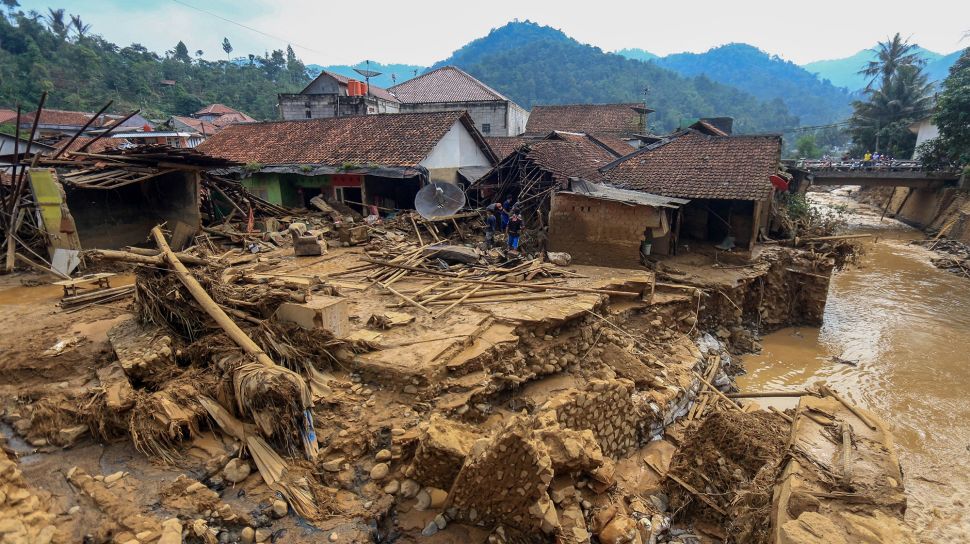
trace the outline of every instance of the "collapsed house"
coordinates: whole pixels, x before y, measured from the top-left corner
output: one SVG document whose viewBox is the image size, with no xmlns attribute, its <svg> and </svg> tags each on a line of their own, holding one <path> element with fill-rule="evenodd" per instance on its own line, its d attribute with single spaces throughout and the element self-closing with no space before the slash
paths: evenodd
<svg viewBox="0 0 970 544">
<path fill-rule="evenodd" d="M 242 179 L 243 185 L 256 195 L 277 205 L 299 208 L 310 208 L 310 199 L 318 195 L 350 205 L 360 211 L 365 203 L 389 209 L 411 209 L 417 192 L 427 182 L 457 183 L 460 169 L 472 167 L 487 168 L 494 164 L 496 158 L 466 112 L 443 112 L 442 113 L 367 115 L 295 121 L 255 123 L 231 126 L 206 141 L 199 149 L 205 153 L 244 165 L 225 172 Z"/>
<path fill-rule="evenodd" d="M 782 138 L 777 135 L 712 135 L 693 129 L 684 129 L 600 168 L 603 181 L 619 188 L 648 192 L 668 197 L 692 199 L 676 217 L 673 227 L 671 250 L 675 251 L 678 243 L 685 239 L 719 244 L 726 249 L 737 245 L 750 250 L 758 239 L 759 234 L 767 229 L 774 187 L 770 178 L 779 171 Z"/>
<path fill-rule="evenodd" d="M 61 164 L 56 167 L 30 169 L 27 174 L 30 190 L 39 210 L 39 229 L 48 240 L 48 251 L 55 269 L 68 273 L 76 266 L 78 253 L 83 249 L 115 249 L 146 244 L 151 227 L 165 223 L 177 234 L 172 243 L 178 248 L 184 247 L 201 228 L 200 193 L 201 173 L 204 169 L 230 166 L 231 161 L 211 158 L 193 151 L 176 149 L 166 146 L 142 146 L 128 150 L 105 150 L 93 157 L 80 152 L 69 166 Z"/>
</svg>

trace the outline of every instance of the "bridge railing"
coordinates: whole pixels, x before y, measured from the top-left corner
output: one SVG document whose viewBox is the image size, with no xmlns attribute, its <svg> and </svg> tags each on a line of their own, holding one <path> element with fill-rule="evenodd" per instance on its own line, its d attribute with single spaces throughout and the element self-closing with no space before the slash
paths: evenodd
<svg viewBox="0 0 970 544">
<path fill-rule="evenodd" d="M 894 160 L 874 161 L 852 160 L 843 161 L 821 160 L 799 160 L 794 163 L 794 167 L 812 172 L 919 172 L 928 171 L 918 160 Z"/>
</svg>

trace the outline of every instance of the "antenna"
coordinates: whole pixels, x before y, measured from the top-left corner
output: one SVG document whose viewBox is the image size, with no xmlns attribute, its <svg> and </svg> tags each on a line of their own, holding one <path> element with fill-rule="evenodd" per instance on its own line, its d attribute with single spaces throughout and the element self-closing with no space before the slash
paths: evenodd
<svg viewBox="0 0 970 544">
<path fill-rule="evenodd" d="M 366 69 L 362 68 L 353 68 L 355 72 L 356 72 L 365 78 L 367 89 L 367 95 L 370 96 L 370 88 L 369 79 L 372 77 L 376 77 L 382 75 L 382 72 L 374 71 L 369 69 L 370 65 L 370 60 L 365 61 L 367 67 Z"/>
<path fill-rule="evenodd" d="M 456 184 L 440 182 L 434 182 L 422 188 L 415 196 L 415 210 L 426 219 L 432 219 L 452 215 L 462 208 L 466 202 L 464 192 Z"/>
</svg>

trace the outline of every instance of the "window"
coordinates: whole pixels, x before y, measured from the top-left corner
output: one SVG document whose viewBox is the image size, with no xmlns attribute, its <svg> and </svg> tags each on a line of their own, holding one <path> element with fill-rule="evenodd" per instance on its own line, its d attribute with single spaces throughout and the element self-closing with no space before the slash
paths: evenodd
<svg viewBox="0 0 970 544">
<path fill-rule="evenodd" d="M 487 134 L 491 133 L 490 132 L 490 128 L 491 128 L 489 123 L 485 123 L 483 124 L 482 125 L 482 133 Z"/>
</svg>

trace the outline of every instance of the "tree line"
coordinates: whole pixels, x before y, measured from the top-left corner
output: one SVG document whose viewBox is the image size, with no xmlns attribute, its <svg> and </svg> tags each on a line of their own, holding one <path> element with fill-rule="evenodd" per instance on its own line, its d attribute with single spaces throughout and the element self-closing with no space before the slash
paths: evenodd
<svg viewBox="0 0 970 544">
<path fill-rule="evenodd" d="M 42 91 L 49 91 L 48 106 L 52 108 L 94 112 L 110 100 L 114 101 L 113 109 L 119 112 L 140 109 L 145 117 L 162 119 L 172 115 L 190 114 L 210 103 L 223 103 L 259 119 L 276 119 L 277 93 L 298 92 L 310 81 L 306 68 L 290 47 L 265 53 L 261 56 L 231 57 L 233 48 L 227 37 L 222 43 L 227 59 L 213 62 L 203 59 L 201 50 L 192 51 L 184 41 L 178 41 L 171 50 L 159 55 L 136 43 L 122 48 L 93 33 L 80 15 L 68 14 L 62 9 L 48 9 L 47 13 L 20 10 L 16 0 L 0 0 L 5 9 L 0 15 L 0 107 L 12 108 L 18 103 L 31 112 Z"/>
</svg>

